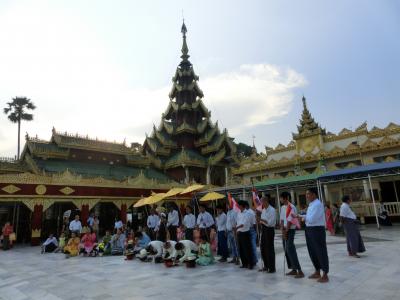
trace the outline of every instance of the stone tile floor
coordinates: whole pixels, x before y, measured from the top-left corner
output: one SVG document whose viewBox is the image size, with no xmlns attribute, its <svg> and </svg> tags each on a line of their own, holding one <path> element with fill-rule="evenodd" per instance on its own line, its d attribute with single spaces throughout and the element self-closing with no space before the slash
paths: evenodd
<svg viewBox="0 0 400 300">
<path fill-rule="evenodd" d="M 364 299 L 400 299 L 400 225 L 378 231 L 374 226 L 362 227 L 362 234 L 368 251 L 359 259 L 347 256 L 344 236 L 328 236 L 328 249 L 330 261 L 330 283 L 320 284 L 306 278 L 300 280 L 283 276 L 283 254 L 279 233 L 276 238 L 277 264 L 277 274 L 260 273 L 255 270 L 242 270 L 230 264 L 220 263 L 211 266 L 188 269 L 181 267 L 168 269 L 163 266 L 135 261 L 124 261 L 122 257 L 73 258 L 66 260 L 62 254 L 49 254 L 41 255 L 39 247 L 17 247 L 10 251 L 0 251 L 0 299 L 22 300 L 27 299 L 149 299 L 287 299 L 349 299 L 353 300 Z M 299 232 L 296 236 L 299 258 L 304 271 L 308 276 L 313 270 L 307 253 L 303 232 Z"/>
</svg>

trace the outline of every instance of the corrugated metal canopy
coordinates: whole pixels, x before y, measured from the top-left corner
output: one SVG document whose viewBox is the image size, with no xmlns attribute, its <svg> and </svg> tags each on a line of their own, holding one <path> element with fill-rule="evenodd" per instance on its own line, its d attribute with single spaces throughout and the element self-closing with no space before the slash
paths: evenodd
<svg viewBox="0 0 400 300">
<path fill-rule="evenodd" d="M 319 176 L 318 179 L 323 181 L 339 177 L 348 177 L 356 175 L 366 175 L 371 174 L 379 172 L 384 172 L 390 170 L 396 169 L 400 169 L 400 161 L 395 161 L 391 162 L 388 162 L 371 164 L 362 166 L 345 169 L 331 171 Z"/>
<path fill-rule="evenodd" d="M 292 183 L 304 181 L 316 180 L 320 174 L 307 174 L 309 175 L 295 176 L 294 176 L 283 178 L 270 179 L 263 181 L 255 183 L 254 186 L 258 188 L 261 187 L 270 186 L 274 186 L 279 185 Z"/>
</svg>

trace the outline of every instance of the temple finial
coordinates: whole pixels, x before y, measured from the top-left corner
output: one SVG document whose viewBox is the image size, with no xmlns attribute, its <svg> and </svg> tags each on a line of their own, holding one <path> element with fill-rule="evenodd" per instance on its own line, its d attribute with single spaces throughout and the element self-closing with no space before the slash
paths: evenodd
<svg viewBox="0 0 400 300">
<path fill-rule="evenodd" d="M 304 95 L 304 93 L 302 99 L 304 109 L 308 108 L 307 107 L 306 103 L 306 99 Z"/>
<path fill-rule="evenodd" d="M 181 32 L 183 36 L 183 42 L 181 51 L 182 53 L 181 57 L 184 61 L 188 60 L 189 57 L 188 52 L 189 51 L 188 48 L 186 41 L 186 37 L 187 29 L 183 19 L 182 27 L 181 28 Z"/>
</svg>

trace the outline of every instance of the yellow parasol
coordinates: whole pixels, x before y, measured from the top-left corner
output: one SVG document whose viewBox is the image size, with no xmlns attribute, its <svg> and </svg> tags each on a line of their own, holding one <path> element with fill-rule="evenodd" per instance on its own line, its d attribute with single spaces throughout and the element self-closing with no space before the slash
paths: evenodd
<svg viewBox="0 0 400 300">
<path fill-rule="evenodd" d="M 157 193 L 157 194 L 150 196 L 147 200 L 146 198 L 145 204 L 149 205 L 154 204 L 164 199 L 166 194 L 167 193 Z"/>
<path fill-rule="evenodd" d="M 185 194 L 200 190 L 204 187 L 204 185 L 196 184 L 189 186 L 183 190 L 180 194 Z"/>
<path fill-rule="evenodd" d="M 152 196 L 148 196 L 150 197 L 143 198 L 139 200 L 139 201 L 135 203 L 133 207 L 138 208 L 136 207 L 140 207 L 146 205 L 145 201 Z"/>
<path fill-rule="evenodd" d="M 174 196 L 181 193 L 183 190 L 184 192 L 184 188 L 174 188 L 170 189 L 165 195 L 165 198 Z"/>
<path fill-rule="evenodd" d="M 209 192 L 200 199 L 200 202 L 203 202 L 217 200 L 225 198 L 225 195 L 215 192 Z"/>
</svg>

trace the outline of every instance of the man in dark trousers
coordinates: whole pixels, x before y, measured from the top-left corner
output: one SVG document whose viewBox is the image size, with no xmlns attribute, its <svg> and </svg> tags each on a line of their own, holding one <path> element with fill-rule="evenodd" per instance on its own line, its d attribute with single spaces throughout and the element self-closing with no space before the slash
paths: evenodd
<svg viewBox="0 0 400 300">
<path fill-rule="evenodd" d="M 293 276 L 296 278 L 303 278 L 304 274 L 301 269 L 294 241 L 296 230 L 296 223 L 299 227 L 299 223 L 297 219 L 297 211 L 295 206 L 290 202 L 291 198 L 290 193 L 286 192 L 282 192 L 280 195 L 280 200 L 282 204 L 281 208 L 280 217 L 280 227 L 282 231 L 282 240 L 288 267 L 291 271 L 285 274 L 289 276 Z"/>
<path fill-rule="evenodd" d="M 261 241 L 260 248 L 261 255 L 265 266 L 258 271 L 265 271 L 269 273 L 276 273 L 275 262 L 275 255 L 274 242 L 276 219 L 276 212 L 274 208 L 269 204 L 269 197 L 263 197 L 262 200 L 263 205 L 263 209 L 261 215 L 260 222 L 262 229 Z"/>
<path fill-rule="evenodd" d="M 242 264 L 241 268 L 246 268 L 253 269 L 252 253 L 252 249 L 250 235 L 250 228 L 252 224 L 248 214 L 245 209 L 247 204 L 246 201 L 239 201 L 238 206 L 239 204 L 240 213 L 238 213 L 237 224 L 236 228 L 237 234 L 239 252 Z"/>
<path fill-rule="evenodd" d="M 328 282 L 329 262 L 326 242 L 325 219 L 324 205 L 320 199 L 318 199 L 318 193 L 316 188 L 309 188 L 306 192 L 306 198 L 309 204 L 306 214 L 303 216 L 306 223 L 305 234 L 308 252 L 315 269 L 315 272 L 308 277 L 311 279 L 317 279 L 318 282 L 323 283 Z M 321 269 L 323 273 L 321 277 Z"/>
</svg>

